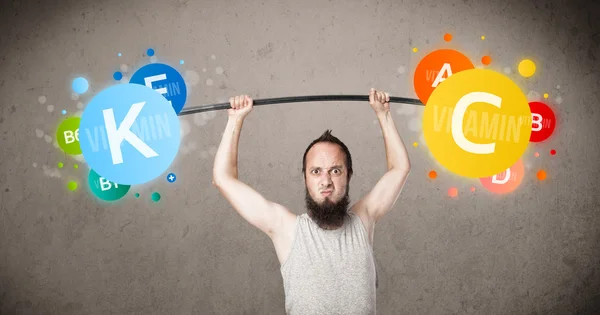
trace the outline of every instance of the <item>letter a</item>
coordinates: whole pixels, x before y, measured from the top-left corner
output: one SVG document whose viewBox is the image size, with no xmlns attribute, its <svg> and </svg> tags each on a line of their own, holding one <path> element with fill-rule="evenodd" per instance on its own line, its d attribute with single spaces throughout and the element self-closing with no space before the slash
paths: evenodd
<svg viewBox="0 0 600 315">
<path fill-rule="evenodd" d="M 435 80 L 432 85 L 433 88 L 437 87 L 439 83 L 443 82 L 444 80 L 452 75 L 452 72 L 451 67 L 449 63 L 444 63 Z M 447 73 L 447 75 L 445 79 L 443 76 L 443 75 L 446 71 Z"/>
<path fill-rule="evenodd" d="M 105 119 L 106 132 L 109 143 L 113 164 L 119 164 L 123 163 L 123 159 L 121 149 L 121 144 L 123 140 L 127 140 L 131 145 L 139 151 L 147 158 L 159 156 L 158 154 L 132 132 L 130 129 L 138 116 L 145 103 L 146 102 L 140 102 L 132 105 L 118 129 L 116 127 L 115 119 L 112 108 L 103 110 L 104 119 Z"/>
</svg>

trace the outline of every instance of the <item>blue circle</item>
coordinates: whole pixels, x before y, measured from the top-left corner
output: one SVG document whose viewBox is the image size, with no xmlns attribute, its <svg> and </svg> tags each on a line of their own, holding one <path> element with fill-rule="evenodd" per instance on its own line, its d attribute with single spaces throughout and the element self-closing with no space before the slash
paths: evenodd
<svg viewBox="0 0 600 315">
<path fill-rule="evenodd" d="M 122 73 L 117 71 L 117 73 L 116 71 L 113 75 L 113 78 L 116 80 L 121 80 L 123 76 Z"/>
<path fill-rule="evenodd" d="M 176 175 L 173 173 L 169 173 L 166 177 L 168 182 L 172 183 L 176 181 Z"/>
<path fill-rule="evenodd" d="M 169 65 L 158 63 L 151 63 L 141 68 L 134 73 L 130 80 L 130 83 L 145 85 L 152 88 L 158 92 L 168 100 L 177 114 L 182 110 L 185 104 L 187 96 L 187 90 L 185 82 L 183 78 L 179 72 Z"/>
<path fill-rule="evenodd" d="M 63 109 L 62 112 L 63 116 L 64 115 L 66 114 L 66 110 Z"/>
<path fill-rule="evenodd" d="M 104 178 L 115 183 L 126 185 L 142 184 L 156 178 L 166 171 L 176 157 L 180 143 L 180 125 L 178 117 L 172 107 L 166 99 L 154 90 L 145 86 L 137 84 L 118 84 L 102 91 L 91 100 L 82 114 L 79 130 L 80 145 L 84 158 L 88 165 Z M 126 117 L 130 123 L 126 124 Z"/>
<path fill-rule="evenodd" d="M 180 64 L 184 64 L 184 60 L 180 60 Z"/>
<path fill-rule="evenodd" d="M 149 48 L 147 51 L 147 55 L 149 56 L 153 56 L 155 52 L 152 48 Z"/>
<path fill-rule="evenodd" d="M 119 57 L 123 55 L 119 52 L 118 55 Z"/>
<path fill-rule="evenodd" d="M 88 89 L 89 88 L 89 84 L 87 80 L 86 79 L 82 77 L 77 77 L 79 78 L 74 79 L 72 83 L 72 88 L 77 94 L 81 94 L 85 93 Z"/>
</svg>

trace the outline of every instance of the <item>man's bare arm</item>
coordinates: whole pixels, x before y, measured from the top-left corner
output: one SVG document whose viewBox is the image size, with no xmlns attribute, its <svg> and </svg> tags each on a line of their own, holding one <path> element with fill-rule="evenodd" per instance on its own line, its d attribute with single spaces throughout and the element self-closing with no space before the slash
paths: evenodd
<svg viewBox="0 0 600 315">
<path fill-rule="evenodd" d="M 378 92 L 372 89 L 370 93 L 370 103 L 374 109 L 381 126 L 384 140 L 388 170 L 367 195 L 357 202 L 356 211 L 365 211 L 371 223 L 375 223 L 393 207 L 397 200 L 402 190 L 410 171 L 411 167 L 409 157 L 405 146 L 398 132 L 389 109 L 389 94 L 382 92 Z"/>
<path fill-rule="evenodd" d="M 232 108 L 228 109 L 229 118 L 220 144 L 216 153 L 213 171 L 213 184 L 228 201 L 237 212 L 251 224 L 272 237 L 280 228 L 283 215 L 289 211 L 282 206 L 273 202 L 267 200 L 260 194 L 252 188 L 238 179 L 238 148 L 240 136 L 244 120 L 247 115 L 252 109 L 252 99 L 246 96 L 238 96 L 235 98 L 231 98 L 230 101 Z"/>
</svg>

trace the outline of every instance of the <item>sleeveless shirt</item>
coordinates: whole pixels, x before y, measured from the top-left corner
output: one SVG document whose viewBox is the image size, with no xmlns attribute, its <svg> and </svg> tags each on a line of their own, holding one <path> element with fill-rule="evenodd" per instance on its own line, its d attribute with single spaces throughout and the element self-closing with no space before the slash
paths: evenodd
<svg viewBox="0 0 600 315">
<path fill-rule="evenodd" d="M 350 217 L 345 219 L 343 226 L 334 230 L 326 230 L 319 227 L 310 217 L 307 213 L 297 216 L 295 230 L 290 252 L 286 260 L 281 267 L 285 296 L 285 307 L 287 314 L 293 315 L 316 314 L 338 314 L 351 315 L 376 314 L 376 292 L 377 278 L 373 250 L 370 244 L 367 231 L 360 218 L 354 212 L 348 212 Z"/>
</svg>

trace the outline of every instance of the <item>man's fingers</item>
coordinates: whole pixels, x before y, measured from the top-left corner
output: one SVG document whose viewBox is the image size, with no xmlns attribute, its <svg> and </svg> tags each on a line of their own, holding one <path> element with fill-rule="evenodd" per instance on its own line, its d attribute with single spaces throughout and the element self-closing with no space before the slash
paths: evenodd
<svg viewBox="0 0 600 315">
<path fill-rule="evenodd" d="M 389 93 L 386 92 L 385 94 L 386 98 L 386 102 L 389 102 L 390 98 Z"/>
<path fill-rule="evenodd" d="M 375 100 L 375 89 L 373 88 L 371 88 L 369 94 L 369 99 L 370 103 L 373 103 Z"/>
</svg>

